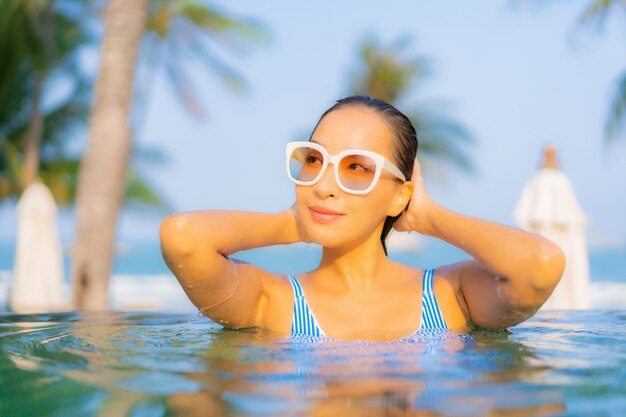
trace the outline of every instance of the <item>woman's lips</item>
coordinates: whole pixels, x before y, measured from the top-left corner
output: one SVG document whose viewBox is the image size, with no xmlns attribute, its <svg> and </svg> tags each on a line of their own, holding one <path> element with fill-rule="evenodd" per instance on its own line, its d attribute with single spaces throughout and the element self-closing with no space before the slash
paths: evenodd
<svg viewBox="0 0 626 417">
<path fill-rule="evenodd" d="M 311 216 L 315 221 L 323 223 L 328 223 L 340 218 L 343 214 L 323 207 L 311 206 L 310 208 Z"/>
</svg>

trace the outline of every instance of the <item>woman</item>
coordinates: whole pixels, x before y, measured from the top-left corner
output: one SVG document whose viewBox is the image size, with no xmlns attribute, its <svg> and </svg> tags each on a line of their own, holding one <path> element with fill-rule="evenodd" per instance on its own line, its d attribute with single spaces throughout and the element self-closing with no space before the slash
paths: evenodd
<svg viewBox="0 0 626 417">
<path fill-rule="evenodd" d="M 417 139 L 415 130 L 406 116 L 385 102 L 365 96 L 354 96 L 340 100 L 322 115 L 308 142 L 295 142 L 288 145 L 288 173 L 296 188 L 296 203 L 289 209 L 273 214 L 226 211 L 206 211 L 176 214 L 165 219 L 160 230 L 163 257 L 190 299 L 205 315 L 229 328 L 260 327 L 286 334 L 321 335 L 344 340 L 393 340 L 427 329 L 447 329 L 462 333 L 475 326 L 498 330 L 513 326 L 532 316 L 546 300 L 560 279 L 564 268 L 564 255 L 556 245 L 538 235 L 453 212 L 436 203 L 428 195 L 417 159 Z M 399 231 L 411 231 L 439 238 L 467 252 L 475 259 L 423 271 L 392 261 L 386 256 L 385 239 L 392 226 Z M 296 242 L 316 242 L 324 248 L 318 269 L 294 278 L 269 272 L 251 264 L 230 260 L 229 256 L 242 250 Z"/>
</svg>

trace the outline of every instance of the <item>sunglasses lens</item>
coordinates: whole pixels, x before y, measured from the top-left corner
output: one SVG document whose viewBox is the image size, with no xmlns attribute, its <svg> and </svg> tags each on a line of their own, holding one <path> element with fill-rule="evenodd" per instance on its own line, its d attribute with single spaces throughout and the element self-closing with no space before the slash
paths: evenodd
<svg viewBox="0 0 626 417">
<path fill-rule="evenodd" d="M 365 190 L 371 185 L 374 180 L 376 169 L 376 163 L 372 158 L 362 155 L 348 155 L 343 157 L 339 163 L 339 178 L 344 187 L 356 191 L 361 191 Z"/>
<path fill-rule="evenodd" d="M 300 147 L 293 150 L 289 158 L 290 176 L 291 174 L 292 179 L 304 182 L 313 182 L 317 176 L 318 176 L 323 165 L 323 155 L 318 150 L 308 147 Z"/>
<path fill-rule="evenodd" d="M 339 176 L 339 181 L 343 187 L 349 191 L 360 192 L 368 189 L 375 179 L 377 166 L 375 160 L 371 157 L 359 154 L 352 155 L 348 154 L 343 156 L 337 163 L 337 169 Z M 289 173 L 292 180 L 298 181 L 304 185 L 313 184 L 318 178 L 325 162 L 325 155 L 317 149 L 309 146 L 302 146 L 294 149 L 289 156 Z"/>
</svg>

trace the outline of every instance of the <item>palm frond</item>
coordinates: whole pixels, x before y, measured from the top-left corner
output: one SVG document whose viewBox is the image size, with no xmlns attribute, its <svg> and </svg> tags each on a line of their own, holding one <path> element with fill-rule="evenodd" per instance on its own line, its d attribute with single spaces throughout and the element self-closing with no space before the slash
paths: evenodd
<svg viewBox="0 0 626 417">
<path fill-rule="evenodd" d="M 244 77 L 233 67 L 227 64 L 221 60 L 217 59 L 216 55 L 210 52 L 206 43 L 193 40 L 190 44 L 197 56 L 202 59 L 206 66 L 212 70 L 229 88 L 238 93 L 243 94 L 249 90 L 249 86 Z"/>
<path fill-rule="evenodd" d="M 355 70 L 352 76 L 353 81 L 350 87 L 350 94 L 364 94 L 381 99 L 390 103 L 401 101 L 416 81 L 425 76 L 429 71 L 429 61 L 423 57 L 403 57 L 411 41 L 411 37 L 405 37 L 393 43 L 391 47 L 385 48 L 380 46 L 376 39 L 369 37 L 361 44 L 359 54 L 361 61 Z"/>
<path fill-rule="evenodd" d="M 370 36 L 363 41 L 359 47 L 359 62 L 351 77 L 350 94 L 363 94 L 378 98 L 395 105 L 409 101 L 414 88 L 432 71 L 430 61 L 425 57 L 409 53 L 412 38 L 408 36 L 399 38 L 387 47 L 381 46 L 377 40 Z M 425 169 L 437 169 L 445 165 L 451 165 L 471 174 L 475 169 L 467 152 L 467 147 L 472 145 L 475 141 L 470 132 L 459 122 L 445 113 L 445 107 L 442 102 L 431 100 L 413 106 L 407 115 L 417 129 L 419 145 L 418 157 L 425 160 Z"/>
<path fill-rule="evenodd" d="M 170 85 L 187 110 L 200 118 L 204 112 L 184 63 L 198 59 L 229 88 L 238 93 L 247 92 L 248 86 L 243 76 L 220 57 L 220 53 L 213 50 L 225 47 L 236 52 L 242 51 L 251 45 L 263 43 L 269 39 L 268 31 L 260 24 L 251 20 L 230 16 L 222 11 L 197 0 L 155 0 L 151 3 L 145 40 L 143 49 L 160 50 L 160 60 L 165 69 Z"/>
<path fill-rule="evenodd" d="M 23 164 L 19 152 L 11 142 L 7 141 L 0 142 L 0 202 L 6 199 L 20 195 L 22 190 L 22 185 L 21 176 Z"/>
<path fill-rule="evenodd" d="M 617 87 L 610 105 L 609 113 L 605 125 L 605 138 L 610 141 L 617 137 L 618 133 L 626 131 L 626 71 L 624 71 L 620 77 L 620 81 L 617 83 Z"/>
<path fill-rule="evenodd" d="M 129 169 L 128 172 L 125 196 L 125 201 L 131 204 L 150 207 L 162 210 L 169 210 L 170 208 L 168 204 L 160 197 L 157 191 L 143 178 L 138 175 L 133 169 Z"/>
<path fill-rule="evenodd" d="M 626 13 L 626 0 L 593 0 L 582 12 L 578 19 L 581 24 L 591 26 L 594 30 L 598 30 L 602 28 L 612 8 L 621 8 L 622 12 Z"/>
<path fill-rule="evenodd" d="M 260 23 L 250 19 L 234 18 L 229 16 L 223 12 L 195 1 L 185 1 L 180 4 L 179 15 L 187 19 L 195 28 L 200 29 L 206 34 L 210 36 L 218 36 L 227 44 L 234 48 L 245 48 L 250 42 L 255 43 L 260 43 L 267 42 L 270 37 L 265 27 Z"/>
<path fill-rule="evenodd" d="M 78 173 L 81 162 L 79 158 L 73 158 L 63 159 L 57 158 L 52 160 L 42 160 L 40 173 L 40 177 L 44 184 L 48 186 L 55 200 L 59 205 L 66 206 L 73 204 L 75 200 L 78 177 Z"/>
</svg>

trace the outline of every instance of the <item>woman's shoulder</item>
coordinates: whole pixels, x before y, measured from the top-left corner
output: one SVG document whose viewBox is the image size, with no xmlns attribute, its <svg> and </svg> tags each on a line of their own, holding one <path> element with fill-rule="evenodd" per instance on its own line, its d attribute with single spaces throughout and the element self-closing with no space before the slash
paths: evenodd
<svg viewBox="0 0 626 417">
<path fill-rule="evenodd" d="M 467 260 L 463 260 L 455 263 L 438 266 L 435 270 L 436 279 L 444 281 L 449 285 L 459 291 L 461 291 L 461 281 L 463 276 L 483 269 L 484 267 L 474 259 L 469 259 Z"/>
<path fill-rule="evenodd" d="M 460 328 L 469 324 L 469 313 L 468 306 L 462 291 L 461 280 L 463 272 L 470 268 L 474 268 L 477 262 L 473 260 L 464 260 L 457 263 L 442 265 L 435 269 L 433 284 L 433 290 L 438 300 L 441 300 L 446 306 L 446 320 L 451 327 L 456 327 Z"/>
<path fill-rule="evenodd" d="M 233 263 L 237 265 L 237 272 L 240 279 L 245 279 L 249 281 L 255 281 L 260 282 L 262 294 L 269 295 L 275 291 L 279 291 L 281 292 L 290 287 L 289 275 L 287 275 L 267 270 L 251 263 L 232 258 L 229 258 Z"/>
<path fill-rule="evenodd" d="M 458 263 L 436 266 L 426 266 L 422 268 L 418 268 L 402 264 L 398 268 L 403 268 L 408 277 L 414 281 L 420 281 L 412 285 L 418 286 L 424 291 L 423 285 L 429 283 L 425 278 L 431 275 L 432 279 L 430 283 L 432 290 L 441 309 L 448 327 L 455 330 L 464 329 L 468 323 L 468 317 L 467 305 L 464 299 L 461 291 L 459 275 L 462 270 L 467 267 L 462 261 Z M 428 271 L 433 271 L 432 275 L 428 274 Z"/>
<path fill-rule="evenodd" d="M 394 272 L 397 276 L 402 276 L 413 281 L 417 281 L 422 282 L 428 275 L 429 270 L 433 272 L 433 285 L 437 285 L 440 281 L 444 281 L 450 285 L 455 284 L 458 280 L 455 270 L 454 265 L 432 266 L 415 267 L 400 262 L 392 261 Z"/>
<path fill-rule="evenodd" d="M 465 261 L 462 261 L 451 264 L 447 264 L 438 266 L 433 268 L 436 281 L 442 281 L 454 288 L 460 288 L 460 273 L 464 267 Z"/>
</svg>

